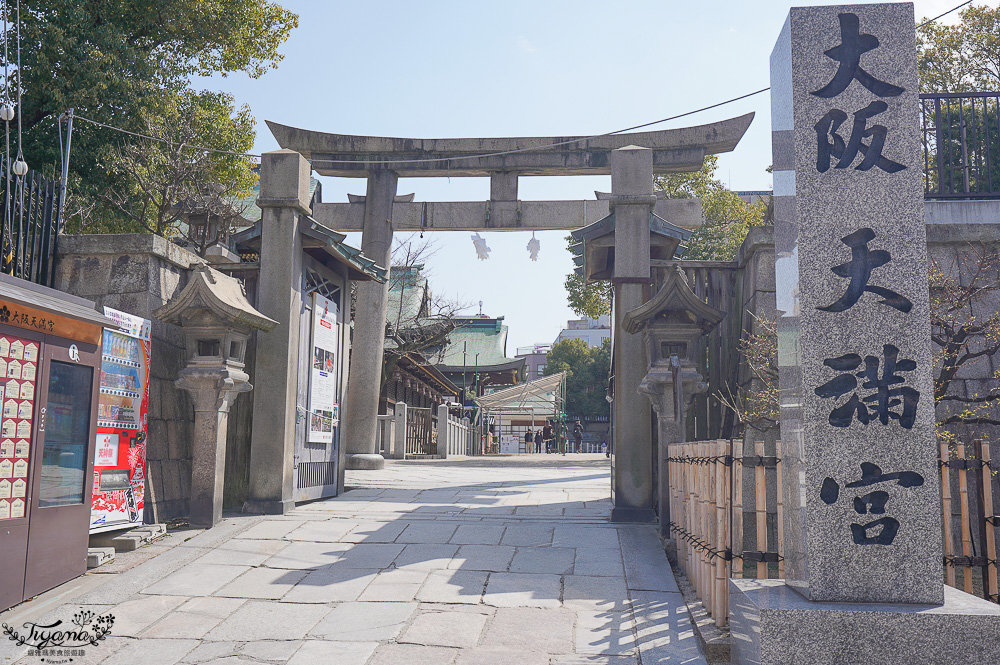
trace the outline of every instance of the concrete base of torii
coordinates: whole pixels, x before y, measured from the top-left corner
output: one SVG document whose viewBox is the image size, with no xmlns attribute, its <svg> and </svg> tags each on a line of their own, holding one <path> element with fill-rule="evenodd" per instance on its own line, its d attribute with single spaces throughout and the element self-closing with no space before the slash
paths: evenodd
<svg viewBox="0 0 1000 665">
<path fill-rule="evenodd" d="M 345 468 L 351 470 L 379 470 L 385 467 L 385 458 L 379 454 L 370 454 L 361 453 L 346 455 Z"/>
</svg>

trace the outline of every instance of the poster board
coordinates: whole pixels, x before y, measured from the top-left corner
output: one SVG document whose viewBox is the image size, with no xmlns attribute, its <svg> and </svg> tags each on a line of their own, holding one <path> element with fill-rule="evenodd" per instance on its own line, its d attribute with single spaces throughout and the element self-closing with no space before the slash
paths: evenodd
<svg viewBox="0 0 1000 665">
<path fill-rule="evenodd" d="M 501 436 L 500 446 L 499 450 L 500 454 L 516 454 L 520 452 L 519 450 L 521 442 L 520 438 L 515 435 L 505 434 Z"/>
<path fill-rule="evenodd" d="M 321 295 L 313 292 L 313 316 L 312 349 L 309 390 L 309 423 L 307 441 L 311 443 L 332 443 L 334 429 L 339 423 L 337 354 L 338 344 L 338 318 L 339 310 L 337 304 Z"/>
</svg>

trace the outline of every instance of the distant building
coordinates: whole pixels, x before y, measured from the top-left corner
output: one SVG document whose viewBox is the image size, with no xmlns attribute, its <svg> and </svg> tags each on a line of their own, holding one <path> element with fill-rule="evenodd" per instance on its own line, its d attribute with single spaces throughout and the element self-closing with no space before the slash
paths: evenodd
<svg viewBox="0 0 1000 665">
<path fill-rule="evenodd" d="M 752 204 L 762 199 L 770 199 L 774 193 L 770 190 L 747 190 L 745 191 L 735 191 L 738 197 L 746 203 Z"/>
<path fill-rule="evenodd" d="M 392 413 L 396 404 L 402 402 L 411 407 L 431 408 L 443 403 L 459 401 L 459 388 L 445 377 L 427 357 L 436 349 L 432 347 L 424 348 L 419 340 L 433 339 L 448 331 L 451 323 L 431 317 L 430 306 L 431 294 L 427 279 L 422 273 L 423 264 L 408 266 L 393 266 L 390 271 L 386 318 L 387 326 L 385 345 L 386 355 L 384 360 L 387 378 L 380 395 L 379 413 Z M 420 349 L 400 354 L 400 345 L 415 341 Z"/>
<path fill-rule="evenodd" d="M 499 387 L 517 384 L 523 375 L 525 360 L 521 358 L 510 358 L 506 356 L 507 326 L 503 324 L 504 317 L 475 316 L 452 319 L 457 326 L 449 335 L 449 343 L 435 354 L 427 352 L 428 358 L 449 381 L 460 388 L 467 387 L 477 396 Z"/>
<path fill-rule="evenodd" d="M 551 351 L 552 344 L 535 344 L 535 345 L 524 347 L 518 347 L 516 357 L 525 359 L 525 374 L 526 380 L 533 380 L 543 376 L 546 365 L 547 354 Z"/>
<path fill-rule="evenodd" d="M 567 322 L 567 328 L 562 330 L 557 337 L 554 344 L 567 339 L 582 339 L 592 348 L 600 347 L 605 339 L 610 338 L 611 334 L 610 318 L 607 314 L 596 319 L 588 317 Z"/>
</svg>

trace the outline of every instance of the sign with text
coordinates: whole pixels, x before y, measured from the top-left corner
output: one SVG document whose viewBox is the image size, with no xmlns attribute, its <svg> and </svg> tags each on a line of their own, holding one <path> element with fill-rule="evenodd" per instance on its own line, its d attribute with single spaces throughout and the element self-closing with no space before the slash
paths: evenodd
<svg viewBox="0 0 1000 665">
<path fill-rule="evenodd" d="M 786 510 L 786 581 L 813 601 L 942 603 L 940 539 L 940 490 L 934 423 L 927 268 L 913 6 L 903 3 L 792 8 L 771 57 L 771 67 L 779 374 Z"/>
<path fill-rule="evenodd" d="M 95 453 L 95 467 L 106 466 L 118 466 L 119 434 L 99 433 L 96 438 Z"/>
<path fill-rule="evenodd" d="M 338 318 L 338 309 L 336 304 L 323 296 L 313 293 L 313 353 L 309 394 L 309 416 L 308 443 L 332 443 L 334 428 L 339 424 L 337 380 Z"/>
</svg>

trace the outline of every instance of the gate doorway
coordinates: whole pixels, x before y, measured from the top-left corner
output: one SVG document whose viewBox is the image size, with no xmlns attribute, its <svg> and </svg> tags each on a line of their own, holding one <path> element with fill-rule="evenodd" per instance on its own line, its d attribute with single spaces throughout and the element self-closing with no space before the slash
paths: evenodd
<svg viewBox="0 0 1000 665">
<path fill-rule="evenodd" d="M 433 437 L 434 433 L 434 421 L 431 408 L 409 407 L 407 413 L 405 451 L 407 455 L 430 455 L 436 453 Z"/>
</svg>

